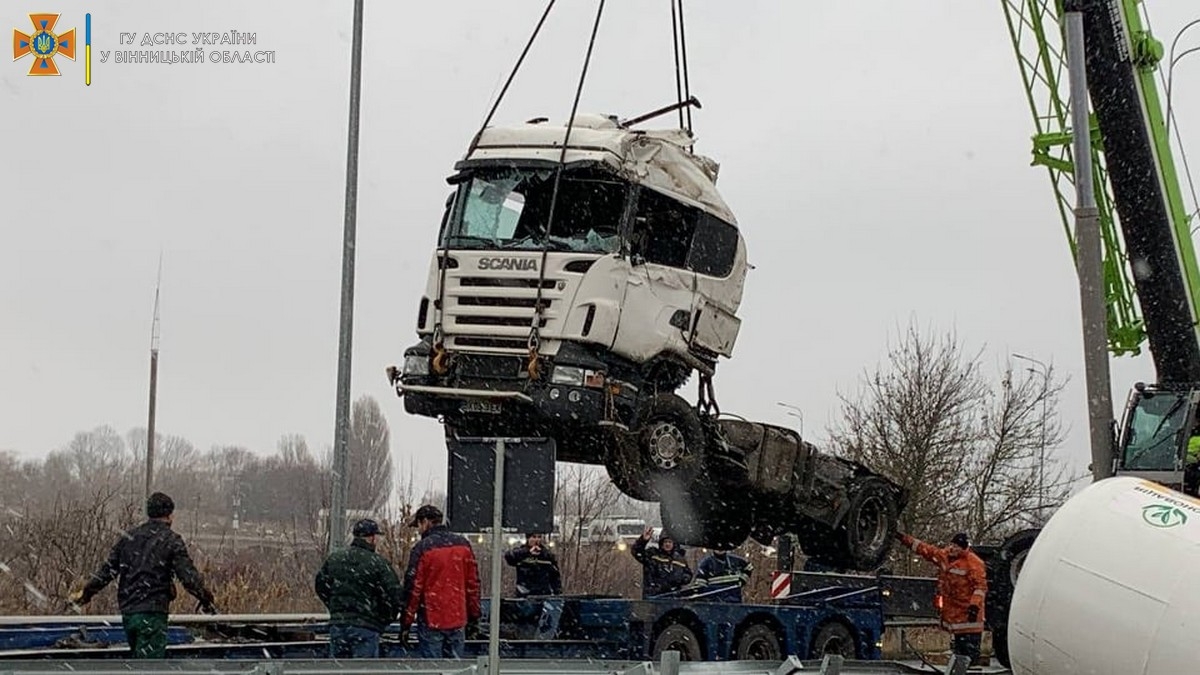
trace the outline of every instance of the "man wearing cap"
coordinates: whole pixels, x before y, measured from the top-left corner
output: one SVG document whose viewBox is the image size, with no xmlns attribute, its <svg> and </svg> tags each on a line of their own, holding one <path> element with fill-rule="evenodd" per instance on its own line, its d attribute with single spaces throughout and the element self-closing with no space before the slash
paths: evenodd
<svg viewBox="0 0 1200 675">
<path fill-rule="evenodd" d="M 519 599 L 531 596 L 560 596 L 562 592 L 562 579 L 556 556 L 544 545 L 542 533 L 528 533 L 524 544 L 504 552 L 504 558 L 507 564 L 516 568 L 516 594 Z M 555 598 L 542 598 L 542 612 L 537 633 L 537 639 L 551 639 L 555 636 L 563 607 L 561 599 Z"/>
<path fill-rule="evenodd" d="M 112 548 L 108 558 L 92 575 L 84 587 L 70 596 L 73 602 L 83 605 L 119 576 L 117 597 L 127 641 L 134 658 L 164 659 L 166 655 L 169 606 L 176 596 L 174 580 L 178 578 L 186 590 L 200 602 L 201 611 L 215 615 L 214 599 L 194 565 L 182 537 L 171 529 L 174 507 L 173 500 L 165 493 L 155 492 L 146 501 L 147 522 L 122 535 Z"/>
<path fill-rule="evenodd" d="M 653 528 L 647 528 L 640 538 L 634 542 L 631 552 L 633 556 L 643 567 L 642 598 L 646 599 L 672 592 L 678 590 L 692 581 L 693 574 L 687 563 L 683 550 L 677 546 L 673 538 L 664 532 L 659 538 L 657 548 L 647 550 L 647 546 L 652 537 Z"/>
<path fill-rule="evenodd" d="M 912 549 L 915 553 L 938 566 L 938 600 L 941 607 L 941 617 L 942 627 L 953 635 L 953 653 L 971 658 L 972 665 L 980 660 L 981 640 L 985 622 L 984 611 L 987 590 L 986 565 L 971 549 L 967 533 L 960 532 L 952 536 L 950 544 L 943 548 L 930 545 L 903 533 L 896 533 L 903 545 Z"/>
<path fill-rule="evenodd" d="M 409 525 L 418 529 L 422 539 L 412 549 L 404 579 L 404 612 L 402 623 L 405 631 L 415 623 L 419 644 L 419 655 L 425 658 L 462 658 L 467 633 L 475 634 L 481 614 L 480 585 L 477 563 L 472 549 L 465 537 L 451 532 L 443 522 L 443 513 L 434 505 L 424 505 L 417 510 Z"/>
<path fill-rule="evenodd" d="M 353 526 L 351 546 L 338 549 L 328 556 L 315 578 L 315 592 L 328 609 L 330 616 L 330 653 L 332 658 L 378 658 L 381 635 L 396 618 L 401 608 L 401 585 L 396 573 L 389 562 L 375 551 L 381 531 L 375 520 L 362 519 Z"/>
</svg>

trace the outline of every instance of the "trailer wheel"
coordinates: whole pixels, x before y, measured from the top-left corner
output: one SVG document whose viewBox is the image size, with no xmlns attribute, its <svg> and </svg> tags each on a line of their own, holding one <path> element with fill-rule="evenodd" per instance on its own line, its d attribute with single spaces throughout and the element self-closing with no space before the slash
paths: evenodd
<svg viewBox="0 0 1200 675">
<path fill-rule="evenodd" d="M 735 646 L 736 660 L 775 661 L 779 661 L 784 658 L 782 646 L 778 634 L 771 626 L 760 623 L 749 626 L 739 637 Z"/>
<path fill-rule="evenodd" d="M 822 625 L 815 635 L 810 646 L 810 658 L 815 660 L 820 659 L 827 654 L 835 654 L 840 655 L 847 659 L 853 659 L 856 655 L 856 650 L 854 637 L 849 628 L 837 621 L 831 621 Z"/>
<path fill-rule="evenodd" d="M 663 652 L 673 650 L 679 652 L 681 661 L 699 661 L 703 658 L 699 641 L 694 632 L 686 626 L 676 623 L 668 624 L 658 635 L 653 645 L 652 658 L 656 660 L 660 659 Z"/>
</svg>

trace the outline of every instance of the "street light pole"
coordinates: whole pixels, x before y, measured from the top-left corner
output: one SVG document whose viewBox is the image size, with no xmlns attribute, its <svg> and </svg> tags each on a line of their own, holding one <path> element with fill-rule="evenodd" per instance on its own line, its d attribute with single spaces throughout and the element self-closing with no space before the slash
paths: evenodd
<svg viewBox="0 0 1200 675">
<path fill-rule="evenodd" d="M 335 431 L 329 525 L 329 550 L 344 547 L 346 521 L 345 517 L 349 463 L 348 458 L 348 443 L 350 428 L 351 355 L 353 316 L 359 128 L 363 11 L 363 0 L 355 0 L 354 5 L 346 179 L 339 340 L 336 391 Z"/>
<path fill-rule="evenodd" d="M 1040 424 L 1040 456 L 1038 478 L 1038 518 L 1040 522 L 1044 522 L 1045 495 L 1045 486 L 1044 473 L 1046 458 L 1047 397 L 1045 389 L 1042 394 L 1042 410 Z M 1015 358 L 1033 363 L 1040 367 L 1040 372 L 1044 380 L 1046 390 L 1049 386 L 1049 367 L 1039 360 L 1015 353 L 1011 355 Z M 1033 368 L 1029 368 L 1029 372 L 1039 372 Z"/>
<path fill-rule="evenodd" d="M 794 405 L 782 402 L 777 402 L 777 405 L 788 410 L 787 415 L 795 417 L 800 420 L 800 425 L 799 432 L 802 438 L 803 436 L 803 431 L 804 421 L 803 414 L 799 407 Z"/>
</svg>

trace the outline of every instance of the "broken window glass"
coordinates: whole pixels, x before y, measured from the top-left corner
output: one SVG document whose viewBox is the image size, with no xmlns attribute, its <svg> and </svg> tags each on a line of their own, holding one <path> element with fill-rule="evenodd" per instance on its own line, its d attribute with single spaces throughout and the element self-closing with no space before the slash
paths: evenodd
<svg viewBox="0 0 1200 675">
<path fill-rule="evenodd" d="M 631 250 L 635 256 L 639 256 L 649 263 L 681 268 L 686 266 L 689 251 L 700 212 L 658 192 L 643 188 L 639 193 L 631 243 Z"/>
<path fill-rule="evenodd" d="M 708 213 L 702 213 L 696 229 L 688 259 L 688 267 L 699 274 L 722 278 L 728 276 L 732 270 L 737 250 L 738 240 L 738 232 L 733 226 Z"/>
<path fill-rule="evenodd" d="M 539 250 L 547 243 L 546 232 L 554 186 L 555 170 L 511 167 L 476 169 L 460 187 L 462 206 L 453 216 L 444 243 L 457 248 L 486 249 Z M 563 170 L 548 240 L 550 250 L 601 253 L 611 253 L 620 250 L 620 225 L 629 188 L 627 183 L 598 169 L 586 167 L 568 168 Z"/>
</svg>

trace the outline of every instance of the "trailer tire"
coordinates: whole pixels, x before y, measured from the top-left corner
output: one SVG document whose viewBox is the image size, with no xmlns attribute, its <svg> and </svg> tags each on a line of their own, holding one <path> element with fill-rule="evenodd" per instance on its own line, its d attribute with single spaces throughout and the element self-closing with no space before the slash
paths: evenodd
<svg viewBox="0 0 1200 675">
<path fill-rule="evenodd" d="M 651 657 L 656 661 L 660 659 L 663 652 L 672 650 L 679 651 L 681 661 L 702 661 L 703 657 L 699 640 L 694 632 L 686 626 L 678 623 L 671 623 L 664 627 L 655 638 Z"/>
<path fill-rule="evenodd" d="M 852 659 L 856 657 L 857 653 L 854 636 L 850 629 L 840 622 L 835 620 L 831 620 L 822 625 L 815 634 L 809 649 L 811 659 L 818 660 L 827 654 L 838 654 L 847 659 Z"/>
<path fill-rule="evenodd" d="M 771 661 L 781 661 L 784 657 L 782 645 L 779 636 L 774 628 L 764 623 L 756 623 L 746 628 L 737 639 L 735 646 L 735 659 L 740 660 Z"/>
</svg>

